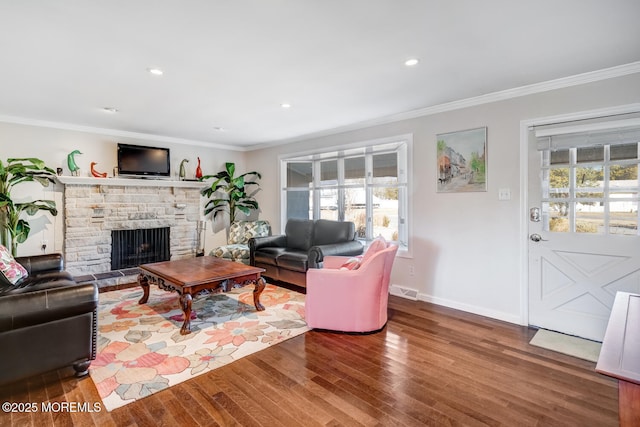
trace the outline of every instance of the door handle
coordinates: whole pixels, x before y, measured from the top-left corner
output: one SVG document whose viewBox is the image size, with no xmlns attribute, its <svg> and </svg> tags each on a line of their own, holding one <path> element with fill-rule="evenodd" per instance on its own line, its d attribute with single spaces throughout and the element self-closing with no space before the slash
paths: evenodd
<svg viewBox="0 0 640 427">
<path fill-rule="evenodd" d="M 535 241 L 533 242 L 548 241 L 547 239 L 543 239 L 539 234 L 535 233 L 530 235 L 530 240 Z"/>
</svg>

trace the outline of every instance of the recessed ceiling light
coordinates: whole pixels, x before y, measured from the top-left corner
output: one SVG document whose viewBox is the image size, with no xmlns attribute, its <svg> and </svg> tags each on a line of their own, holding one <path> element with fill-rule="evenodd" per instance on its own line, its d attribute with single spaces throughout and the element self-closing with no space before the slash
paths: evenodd
<svg viewBox="0 0 640 427">
<path fill-rule="evenodd" d="M 287 103 L 282 103 L 281 106 L 282 108 L 287 109 L 291 108 L 291 104 Z"/>
<path fill-rule="evenodd" d="M 225 128 L 217 126 L 213 127 L 213 130 L 218 132 L 222 132 L 225 131 Z"/>
<path fill-rule="evenodd" d="M 109 113 L 115 113 L 119 112 L 119 110 L 113 107 L 104 107 L 103 110 L 104 112 Z"/>
<path fill-rule="evenodd" d="M 158 76 L 159 76 L 163 75 L 163 71 L 161 69 L 157 68 L 148 68 L 147 71 L 151 74 Z"/>
<path fill-rule="evenodd" d="M 406 66 L 411 67 L 416 65 L 419 63 L 419 59 L 415 58 L 412 58 L 407 60 L 406 59 L 405 64 Z"/>
</svg>

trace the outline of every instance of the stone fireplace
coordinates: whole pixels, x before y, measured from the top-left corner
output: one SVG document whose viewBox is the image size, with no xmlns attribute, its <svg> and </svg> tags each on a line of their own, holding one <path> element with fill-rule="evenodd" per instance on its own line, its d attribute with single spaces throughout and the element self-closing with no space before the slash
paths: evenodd
<svg viewBox="0 0 640 427">
<path fill-rule="evenodd" d="M 63 249 L 65 258 L 65 267 L 72 275 L 88 280 L 92 277 L 100 280 L 100 286 L 131 282 L 135 280 L 136 268 L 125 268 L 112 269 L 113 231 L 168 229 L 168 259 L 181 259 L 195 256 L 197 248 L 197 226 L 202 214 L 200 190 L 205 184 L 196 182 L 111 178 L 59 177 L 59 181 L 64 184 L 64 210 L 65 220 Z M 143 251 L 149 244 L 143 242 L 141 247 L 133 250 Z"/>
</svg>

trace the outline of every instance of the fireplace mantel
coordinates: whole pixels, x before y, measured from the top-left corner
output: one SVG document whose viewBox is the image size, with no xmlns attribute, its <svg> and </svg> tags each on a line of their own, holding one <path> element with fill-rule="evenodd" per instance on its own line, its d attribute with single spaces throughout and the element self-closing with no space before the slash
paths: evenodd
<svg viewBox="0 0 640 427">
<path fill-rule="evenodd" d="M 166 187 L 189 188 L 203 188 L 207 186 L 207 182 L 193 181 L 181 181 L 158 179 L 121 178 L 101 178 L 89 177 L 67 176 L 56 176 L 57 181 L 64 185 L 90 185 L 113 186 L 125 186 L 148 187 Z"/>
</svg>

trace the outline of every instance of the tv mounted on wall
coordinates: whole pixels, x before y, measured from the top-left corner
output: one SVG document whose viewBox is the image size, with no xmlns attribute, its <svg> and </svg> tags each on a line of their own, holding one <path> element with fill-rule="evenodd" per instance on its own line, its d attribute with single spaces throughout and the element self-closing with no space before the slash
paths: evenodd
<svg viewBox="0 0 640 427">
<path fill-rule="evenodd" d="M 170 150 L 167 148 L 163 148 L 122 144 L 118 143 L 117 154 L 118 174 L 123 176 L 144 177 L 171 177 L 170 158 Z"/>
</svg>

